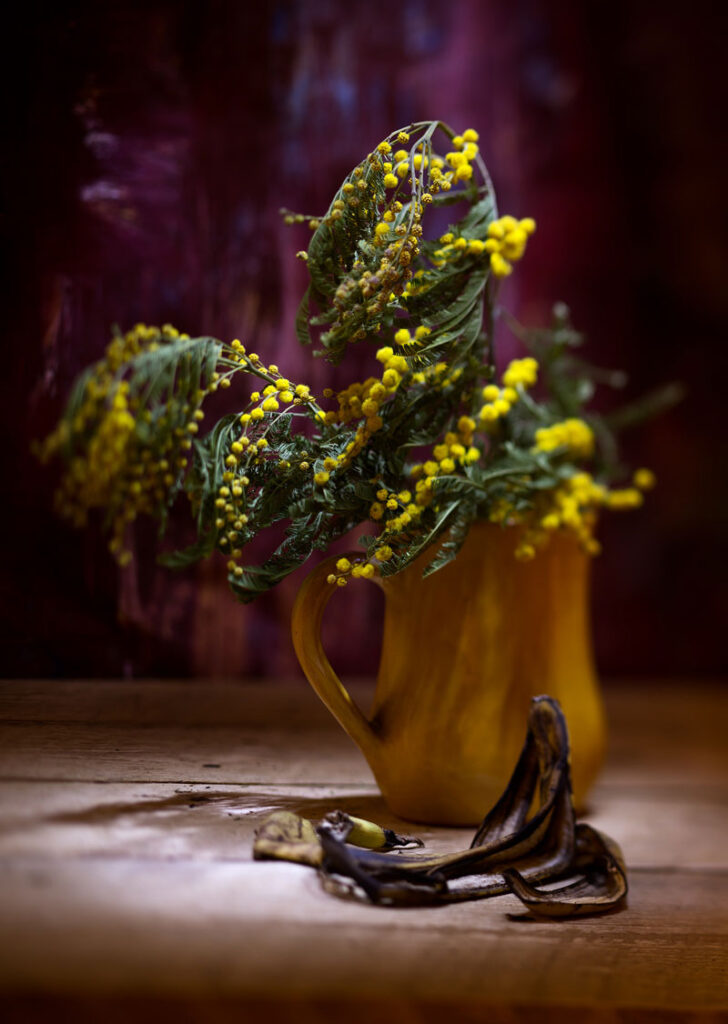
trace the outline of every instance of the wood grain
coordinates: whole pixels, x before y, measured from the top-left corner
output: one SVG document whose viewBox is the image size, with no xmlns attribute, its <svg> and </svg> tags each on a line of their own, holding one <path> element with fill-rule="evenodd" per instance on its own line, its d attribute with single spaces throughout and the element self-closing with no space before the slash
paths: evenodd
<svg viewBox="0 0 728 1024">
<path fill-rule="evenodd" d="M 513 897 L 433 909 L 391 910 L 337 900 L 321 891 L 315 872 L 295 865 L 251 862 L 250 848 L 255 825 L 273 809 L 286 808 L 316 819 L 336 806 L 396 826 L 380 799 L 364 760 L 304 686 L 152 683 L 6 683 L 0 692 L 0 1010 L 9 1021 L 114 1019 L 112 1012 L 156 1021 L 164 1007 L 181 1021 L 246 1019 L 244 1011 L 298 1024 L 345 1015 L 349 1023 L 395 1012 L 399 1021 L 461 1020 L 570 1022 L 719 1021 L 728 1010 L 728 868 L 726 861 L 728 775 L 720 716 L 726 704 L 722 690 L 669 688 L 664 699 L 638 686 L 612 691 L 609 701 L 613 740 L 610 762 L 592 797 L 588 820 L 622 842 L 632 882 L 626 911 L 556 924 L 531 921 Z M 405 826 L 439 851 L 467 846 L 472 830 Z M 353 689 L 364 708 L 371 689 L 363 685 Z"/>
</svg>

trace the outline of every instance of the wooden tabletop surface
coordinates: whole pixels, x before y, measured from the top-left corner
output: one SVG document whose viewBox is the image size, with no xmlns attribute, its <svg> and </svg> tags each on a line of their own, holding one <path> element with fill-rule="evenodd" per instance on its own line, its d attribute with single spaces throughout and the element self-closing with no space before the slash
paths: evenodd
<svg viewBox="0 0 728 1024">
<path fill-rule="evenodd" d="M 251 860 L 254 827 L 274 809 L 287 808 L 315 820 L 336 807 L 421 836 L 436 851 L 466 848 L 474 831 L 401 825 L 385 809 L 365 761 L 304 683 L 44 682 L 0 683 L 0 1018 L 6 1021 L 147 1021 L 248 1021 L 376 1020 L 384 1015 L 404 1024 L 436 1020 L 512 1022 L 728 1021 L 728 794 L 728 689 L 691 683 L 607 688 L 611 755 L 585 818 L 621 842 L 631 878 L 628 908 L 610 915 L 550 923 L 528 919 L 513 896 L 438 908 L 395 910 L 339 900 L 322 891 L 316 873 L 304 866 Z M 352 691 L 364 708 L 372 690 L 362 683 Z"/>
</svg>

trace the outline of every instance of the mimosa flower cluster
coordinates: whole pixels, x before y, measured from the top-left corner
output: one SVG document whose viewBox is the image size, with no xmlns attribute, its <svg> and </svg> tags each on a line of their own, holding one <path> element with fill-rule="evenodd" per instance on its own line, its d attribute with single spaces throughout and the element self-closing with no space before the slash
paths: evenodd
<svg viewBox="0 0 728 1024">
<path fill-rule="evenodd" d="M 58 511 L 80 527 L 97 508 L 111 531 L 110 549 L 122 565 L 134 554 L 132 524 L 141 514 L 156 518 L 163 529 L 175 503 L 188 499 L 197 537 L 187 549 L 162 554 L 163 563 L 180 567 L 217 552 L 226 560 L 230 585 L 239 599 L 248 601 L 357 526 L 366 525 L 359 554 L 338 557 L 328 578 L 332 585 L 399 572 L 433 544 L 438 549 L 426 572 L 435 571 L 456 555 L 473 521 L 486 521 L 519 531 L 516 558 L 529 561 L 556 531 L 568 533 L 590 555 L 599 552 L 595 529 L 600 510 L 637 507 L 655 480 L 649 469 L 638 470 L 631 484 L 613 489 L 614 445 L 606 422 L 582 407 L 590 372 L 573 351 L 579 342 L 564 307 L 557 307 L 551 329 L 517 330 L 528 351 L 504 367 L 496 361 L 493 336 L 498 284 L 524 256 L 537 226 L 531 217 L 500 216 L 474 128 L 458 134 L 436 121 L 413 124 L 385 138 L 347 175 L 324 214 L 283 214 L 289 223 L 307 223 L 314 235 L 302 257 L 311 278 L 296 318 L 297 337 L 337 364 L 353 343 L 371 347 L 371 370 L 365 379 L 319 394 L 236 339 L 191 338 L 167 324 L 160 328 L 140 324 L 125 334 L 115 333 L 102 359 L 80 378 L 58 429 L 38 448 L 42 458 L 61 457 L 65 468 L 57 496 Z M 279 529 L 279 546 L 260 564 L 251 563 L 249 542 L 268 529 Z M 234 387 L 241 396 L 238 411 L 217 418 L 209 412 L 216 392 Z M 455 201 L 467 212 L 445 230 L 432 212 Z"/>
</svg>

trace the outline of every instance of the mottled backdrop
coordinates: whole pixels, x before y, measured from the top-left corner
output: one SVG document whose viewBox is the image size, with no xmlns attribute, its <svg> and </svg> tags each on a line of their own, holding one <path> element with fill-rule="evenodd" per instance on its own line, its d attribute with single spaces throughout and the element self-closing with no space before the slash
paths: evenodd
<svg viewBox="0 0 728 1024">
<path fill-rule="evenodd" d="M 663 381 L 682 378 L 689 390 L 683 406 L 640 431 L 628 444 L 634 461 L 654 468 L 661 483 L 643 511 L 604 520 L 604 554 L 595 565 L 594 623 L 599 664 L 604 674 L 714 674 L 724 668 L 726 586 L 723 573 L 726 485 L 721 368 L 728 316 L 726 288 L 725 152 L 720 145 L 725 18 L 700 1 L 679 9 L 662 3 L 463 0 L 281 0 L 277 2 L 24 2 L 14 27 L 5 29 L 4 216 L 9 262 L 3 338 L 6 542 L 3 557 L 3 673 L 46 676 L 290 674 L 296 670 L 286 627 L 301 572 L 252 606 L 238 606 L 225 589 L 223 561 L 210 561 L 185 574 L 169 574 L 142 557 L 127 573 L 117 573 L 98 534 L 75 535 L 53 519 L 50 478 L 28 455 L 29 442 L 52 427 L 74 374 L 103 350 L 111 323 L 172 322 L 184 330 L 238 338 L 316 388 L 344 379 L 298 347 L 291 328 L 304 274 L 293 255 L 306 237 L 280 223 L 279 206 L 319 213 L 348 169 L 391 130 L 419 118 L 441 117 L 459 129 L 476 127 L 505 212 L 536 217 L 539 231 L 502 297 L 527 324 L 544 320 L 554 299 L 564 299 L 590 338 L 592 360 L 630 371 L 630 396 Z M 376 667 L 381 598 L 364 583 L 338 594 L 326 628 L 334 662 L 345 673 L 369 673 Z M 139 550 L 151 552 L 154 537 L 141 531 Z"/>
</svg>

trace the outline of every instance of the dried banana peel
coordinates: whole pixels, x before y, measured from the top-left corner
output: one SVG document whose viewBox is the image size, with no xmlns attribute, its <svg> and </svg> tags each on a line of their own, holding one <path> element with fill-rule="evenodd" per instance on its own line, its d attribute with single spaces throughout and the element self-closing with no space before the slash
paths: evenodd
<svg viewBox="0 0 728 1024">
<path fill-rule="evenodd" d="M 566 885 L 545 891 L 529 884 L 516 869 L 506 869 L 504 877 L 512 893 L 516 895 L 533 914 L 548 917 L 563 917 L 598 913 L 618 907 L 627 894 L 628 886 L 625 866 L 621 849 L 613 840 L 587 825 L 579 824 L 576 829 L 577 854 L 573 867 L 576 877 Z"/>
<path fill-rule="evenodd" d="M 267 817 L 260 828 L 256 830 L 253 849 L 254 859 L 279 859 L 308 865 L 319 868 L 323 862 L 323 850 L 314 825 L 308 820 L 287 811 L 278 811 Z"/>
<path fill-rule="evenodd" d="M 311 821 L 287 811 L 279 811 L 269 815 L 255 834 L 253 850 L 255 859 L 280 859 L 319 867 L 323 864 L 324 849 L 316 828 Z M 322 823 L 332 836 L 339 837 L 348 844 L 371 850 L 387 850 L 404 849 L 424 846 L 423 842 L 418 838 L 399 835 L 392 830 L 360 818 L 353 817 L 342 811 L 335 811 L 326 815 Z"/>
<path fill-rule="evenodd" d="M 552 917 L 601 912 L 618 906 L 627 894 L 627 878 L 622 855 L 616 843 L 584 824 L 576 825 L 571 795 L 568 736 L 564 717 L 556 700 L 545 696 L 532 699 L 524 748 L 506 790 L 479 827 L 468 850 L 442 855 L 398 853 L 394 856 L 381 851 L 407 848 L 422 843 L 337 811 L 325 818 L 315 829 L 312 823 L 288 812 L 278 812 L 267 819 L 256 835 L 253 850 L 255 859 L 275 857 L 317 867 L 325 890 L 340 896 L 364 896 L 373 903 L 392 906 L 435 905 L 510 893 L 516 895 L 532 913 Z M 538 883 L 565 882 L 558 889 L 538 889 Z"/>
</svg>

